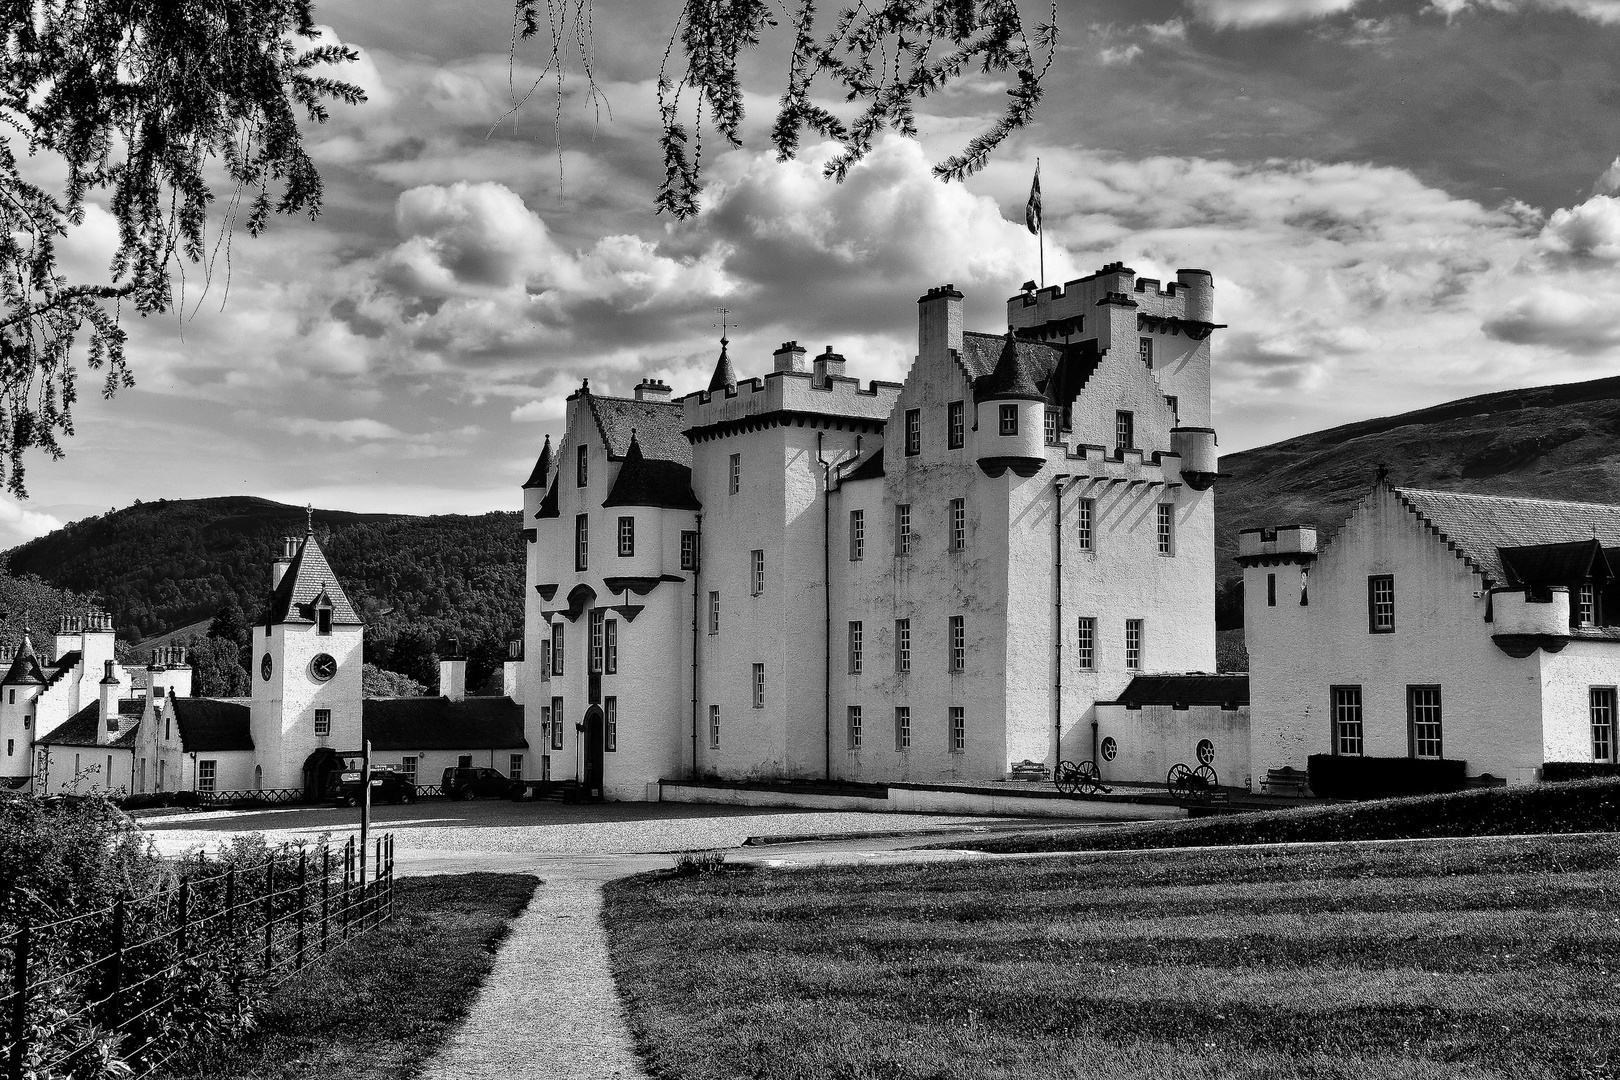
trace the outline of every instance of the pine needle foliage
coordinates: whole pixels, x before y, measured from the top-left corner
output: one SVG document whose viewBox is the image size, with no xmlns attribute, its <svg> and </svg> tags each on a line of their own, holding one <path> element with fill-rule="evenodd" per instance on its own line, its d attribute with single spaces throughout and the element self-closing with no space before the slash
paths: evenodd
<svg viewBox="0 0 1620 1080">
<path fill-rule="evenodd" d="M 823 10 L 816 0 L 683 0 L 660 66 L 657 87 L 665 175 L 655 199 L 656 209 L 683 220 L 697 213 L 702 171 L 702 134 L 708 127 L 731 146 L 740 146 L 745 111 L 739 64 L 746 51 L 758 47 L 772 30 L 792 35 L 791 57 L 770 138 L 780 160 L 795 158 L 806 129 L 843 147 L 823 168 L 826 176 L 841 182 L 886 130 L 917 137 L 916 104 L 974 72 L 1010 78 L 1005 103 L 995 118 L 958 152 L 933 167 L 941 180 L 961 180 L 983 168 L 992 153 L 1014 132 L 1030 124 L 1043 93 L 1043 81 L 1053 61 L 1058 33 L 1055 2 L 1048 20 L 1029 27 L 1017 0 L 854 0 Z M 599 101 L 591 57 L 590 34 L 593 16 L 590 0 L 516 0 L 513 44 L 545 34 L 551 47 L 542 78 L 555 80 L 559 126 L 566 65 L 577 54 L 591 102 Z M 845 117 L 818 101 L 817 92 L 823 88 L 853 106 Z"/>
<path fill-rule="evenodd" d="M 104 397 L 133 385 L 121 316 L 164 312 L 175 303 L 174 276 L 188 264 L 201 266 L 206 282 L 222 254 L 228 271 L 230 234 L 239 223 L 256 236 L 274 214 L 318 213 L 322 194 L 320 175 L 303 148 L 298 120 L 326 121 L 328 100 L 352 104 L 365 100 L 359 88 L 323 73 L 327 66 L 353 61 L 358 55 L 343 45 L 309 43 L 319 35 L 307 0 L 0 0 L 0 418 L 0 472 L 13 495 L 25 496 L 23 455 L 32 448 L 60 458 L 59 437 L 73 435 L 72 407 L 77 399 L 76 358 L 101 375 Z M 75 280 L 59 260 L 59 245 L 95 201 L 117 221 L 117 247 L 102 281 Z M 210 243 L 209 211 L 216 198 L 211 172 L 217 168 L 225 177 L 219 228 Z"/>
</svg>

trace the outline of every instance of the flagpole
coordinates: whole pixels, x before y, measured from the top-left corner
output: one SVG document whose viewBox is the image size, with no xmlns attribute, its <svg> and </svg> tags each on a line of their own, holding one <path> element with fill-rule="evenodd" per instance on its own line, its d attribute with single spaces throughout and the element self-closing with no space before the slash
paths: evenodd
<svg viewBox="0 0 1620 1080">
<path fill-rule="evenodd" d="M 1038 241 L 1040 276 L 1040 285 L 1044 290 L 1044 207 L 1038 221 Z M 1039 160 L 1037 156 L 1036 175 L 1038 179 L 1039 170 Z"/>
</svg>

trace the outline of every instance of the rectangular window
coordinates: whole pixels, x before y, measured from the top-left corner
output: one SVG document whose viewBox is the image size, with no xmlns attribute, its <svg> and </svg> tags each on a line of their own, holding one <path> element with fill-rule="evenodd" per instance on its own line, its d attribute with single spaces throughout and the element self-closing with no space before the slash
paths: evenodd
<svg viewBox="0 0 1620 1080">
<path fill-rule="evenodd" d="M 1142 362 L 1149 368 L 1153 368 L 1153 339 L 1146 337 L 1141 337 L 1139 340 L 1139 355 Z"/>
<path fill-rule="evenodd" d="M 698 534 L 694 531 L 682 531 L 680 545 L 680 566 L 683 571 L 696 571 L 698 567 Z"/>
<path fill-rule="evenodd" d="M 1116 411 L 1116 450 L 1122 459 L 1124 451 L 1135 448 L 1134 433 L 1134 413 L 1127 411 Z"/>
<path fill-rule="evenodd" d="M 859 621 L 851 621 L 848 625 L 848 642 L 849 674 L 858 675 L 862 670 L 863 632 L 863 624 Z"/>
<path fill-rule="evenodd" d="M 552 724 L 552 706 L 541 706 L 542 737 L 544 741 L 543 745 L 557 746 L 554 736 L 554 730 Z"/>
<path fill-rule="evenodd" d="M 903 752 L 909 750 L 911 743 L 911 723 L 910 708 L 906 706 L 897 706 L 895 710 L 895 748 L 897 752 Z"/>
<path fill-rule="evenodd" d="M 911 668 L 911 631 L 909 618 L 895 621 L 895 632 L 896 650 L 895 655 L 896 671 L 902 673 L 909 672 Z"/>
<path fill-rule="evenodd" d="M 509 777 L 514 780 L 523 780 L 524 755 L 520 754 L 509 754 Z"/>
<path fill-rule="evenodd" d="M 949 735 L 948 748 L 950 753 L 965 753 L 965 709 L 961 707 L 949 707 Z"/>
<path fill-rule="evenodd" d="M 407 782 L 413 786 L 417 784 L 418 766 L 418 758 L 414 756 L 406 756 L 402 758 L 401 771 Z"/>
<path fill-rule="evenodd" d="M 588 480 L 588 446 L 580 445 L 576 451 L 576 487 L 586 487 Z"/>
<path fill-rule="evenodd" d="M 1157 543 L 1158 553 L 1162 556 L 1171 556 L 1175 555 L 1174 544 L 1174 512 L 1175 508 L 1173 504 L 1162 503 L 1157 505 Z"/>
<path fill-rule="evenodd" d="M 1331 688 L 1332 749 L 1334 754 L 1345 756 L 1362 756 L 1364 743 L 1363 735 L 1362 690 L 1361 686 L 1338 686 Z"/>
<path fill-rule="evenodd" d="M 550 641 L 541 641 L 540 664 L 542 681 L 549 681 L 551 674 L 551 645 Z"/>
<path fill-rule="evenodd" d="M 1096 670 L 1096 617 L 1080 617 L 1078 621 L 1076 657 L 1078 667 L 1082 670 Z"/>
<path fill-rule="evenodd" d="M 217 764 L 215 760 L 200 760 L 197 766 L 197 788 L 200 792 L 211 793 L 216 790 Z"/>
<path fill-rule="evenodd" d="M 575 557 L 576 571 L 586 571 L 588 567 L 588 514 L 581 514 L 576 516 Z"/>
<path fill-rule="evenodd" d="M 765 584 L 765 558 L 763 549 L 753 549 L 751 553 L 751 595 L 759 595 L 764 592 Z"/>
<path fill-rule="evenodd" d="M 732 454 L 729 458 L 729 493 L 734 495 L 740 493 L 740 454 Z"/>
<path fill-rule="evenodd" d="M 966 522 L 965 499 L 958 498 L 950 501 L 950 508 L 951 550 L 957 552 L 964 551 L 966 546 Z"/>
<path fill-rule="evenodd" d="M 1597 623 L 1597 598 L 1595 586 L 1590 583 L 1585 583 L 1579 586 L 1578 594 L 1577 617 L 1579 626 L 1591 626 Z"/>
<path fill-rule="evenodd" d="M 756 662 L 752 667 L 752 706 L 756 709 L 764 709 L 765 685 L 765 664 Z"/>
<path fill-rule="evenodd" d="M 713 635 L 718 634 L 720 623 L 720 609 L 719 592 L 710 591 L 708 605 L 708 634 Z"/>
<path fill-rule="evenodd" d="M 904 428 L 905 452 L 906 456 L 914 456 L 920 453 L 921 430 L 920 409 L 906 410 L 904 417 Z"/>
<path fill-rule="evenodd" d="M 1004 436 L 1016 436 L 1018 432 L 1018 416 L 1016 404 L 1004 403 L 999 405 L 999 435 Z"/>
<path fill-rule="evenodd" d="M 635 519 L 631 516 L 621 516 L 618 520 L 618 557 L 633 557 L 635 553 Z"/>
<path fill-rule="evenodd" d="M 1439 686 L 1408 686 L 1407 692 L 1409 727 L 1409 740 L 1411 756 L 1418 758 L 1438 759 L 1442 757 L 1441 690 Z"/>
<path fill-rule="evenodd" d="M 1125 629 L 1125 656 L 1127 670 L 1140 670 L 1142 666 L 1142 654 L 1143 620 L 1137 619 L 1126 620 Z"/>
<path fill-rule="evenodd" d="M 1616 697 L 1616 689 L 1612 687 L 1591 687 L 1590 692 L 1590 709 L 1592 732 L 1593 762 L 1612 762 L 1616 761 L 1614 732 Z"/>
<path fill-rule="evenodd" d="M 948 449 L 961 449 L 965 444 L 965 403 L 961 401 L 954 401 L 947 404 Z"/>
<path fill-rule="evenodd" d="M 604 752 L 615 752 L 617 748 L 617 696 L 606 696 L 603 700 L 604 726 Z"/>
<path fill-rule="evenodd" d="M 1077 499 L 1076 505 L 1078 545 L 1081 551 L 1094 551 L 1094 501 L 1089 498 Z"/>
<path fill-rule="evenodd" d="M 861 561 L 864 556 L 864 510 L 851 510 L 850 515 L 849 538 L 849 557 L 851 561 Z"/>
<path fill-rule="evenodd" d="M 912 543 L 911 516 L 911 504 L 897 504 L 895 516 L 895 553 L 897 557 L 905 557 L 910 555 Z"/>
<path fill-rule="evenodd" d="M 552 719 L 551 732 L 552 736 L 551 743 L 552 749 L 559 750 L 563 748 L 564 742 L 563 724 L 565 715 L 562 697 L 552 697 L 551 714 Z"/>
<path fill-rule="evenodd" d="M 1060 443 L 1059 422 L 1060 414 L 1057 408 L 1047 406 L 1044 412 L 1044 432 L 1045 442 L 1050 445 Z"/>
<path fill-rule="evenodd" d="M 1275 573 L 1268 573 L 1267 578 L 1267 606 L 1273 607 L 1276 606 L 1276 577 Z"/>
<path fill-rule="evenodd" d="M 605 622 L 605 651 L 604 670 L 606 674 L 617 674 L 618 664 L 618 619 L 612 619 Z"/>
<path fill-rule="evenodd" d="M 605 651 L 605 610 L 594 607 L 590 612 L 588 621 L 589 643 L 588 670 L 592 673 L 601 673 L 604 667 Z"/>
<path fill-rule="evenodd" d="M 718 705 L 709 705 L 709 722 L 710 744 L 711 748 L 720 748 L 720 711 Z"/>
<path fill-rule="evenodd" d="M 862 705 L 849 705 L 847 709 L 848 739 L 848 747 L 852 750 L 860 749 L 862 745 Z"/>
<path fill-rule="evenodd" d="M 331 709 L 315 709 L 314 714 L 314 731 L 316 736 L 321 737 L 329 736 L 331 732 Z"/>
<path fill-rule="evenodd" d="M 959 615 L 949 617 L 949 672 L 958 673 L 965 671 L 966 648 L 965 643 L 965 618 Z"/>
<path fill-rule="evenodd" d="M 1177 395 L 1165 395 L 1165 401 L 1171 413 L 1174 421 L 1179 422 L 1179 401 Z"/>
<path fill-rule="evenodd" d="M 1368 599 L 1369 633 L 1387 633 L 1394 631 L 1394 592 L 1392 575 L 1373 575 L 1368 577 Z"/>
</svg>

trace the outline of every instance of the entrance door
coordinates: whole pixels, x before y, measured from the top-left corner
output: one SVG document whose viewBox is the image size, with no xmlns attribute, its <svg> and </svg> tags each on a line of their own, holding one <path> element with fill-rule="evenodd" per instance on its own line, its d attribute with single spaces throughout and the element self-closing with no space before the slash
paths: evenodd
<svg viewBox="0 0 1620 1080">
<path fill-rule="evenodd" d="M 592 705 L 586 712 L 583 724 L 582 752 L 583 758 L 582 765 L 583 771 L 582 782 L 588 798 L 600 798 L 602 794 L 604 763 L 604 715 L 600 706 Z"/>
</svg>

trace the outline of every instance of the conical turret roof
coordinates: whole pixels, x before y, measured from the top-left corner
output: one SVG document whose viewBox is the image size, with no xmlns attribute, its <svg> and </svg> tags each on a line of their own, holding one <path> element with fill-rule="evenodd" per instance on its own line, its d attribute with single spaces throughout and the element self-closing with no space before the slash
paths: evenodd
<svg viewBox="0 0 1620 1080">
<path fill-rule="evenodd" d="M 728 355 L 728 341 L 722 337 L 721 344 L 721 349 L 713 376 L 707 390 L 712 393 L 722 390 L 734 390 L 737 384 L 736 375 Z"/>
<path fill-rule="evenodd" d="M 44 684 L 46 680 L 29 634 L 25 632 L 22 646 L 3 679 L 0 679 L 0 685 L 37 684 Z"/>
<path fill-rule="evenodd" d="M 523 486 L 524 489 L 542 487 L 546 486 L 551 466 L 551 445 L 549 433 L 547 434 L 543 447 L 533 471 Z"/>
<path fill-rule="evenodd" d="M 1031 371 L 1031 365 L 1021 353 L 1017 339 L 1010 332 L 1006 335 L 1003 347 L 995 368 L 979 380 L 975 388 L 975 401 L 1018 399 L 1042 401 L 1047 400 L 1037 386 Z"/>
<path fill-rule="evenodd" d="M 691 468 L 673 462 L 647 459 L 643 454 L 637 437 L 632 431 L 632 438 L 604 507 L 631 506 L 694 510 L 702 509 L 691 489 Z"/>
</svg>

